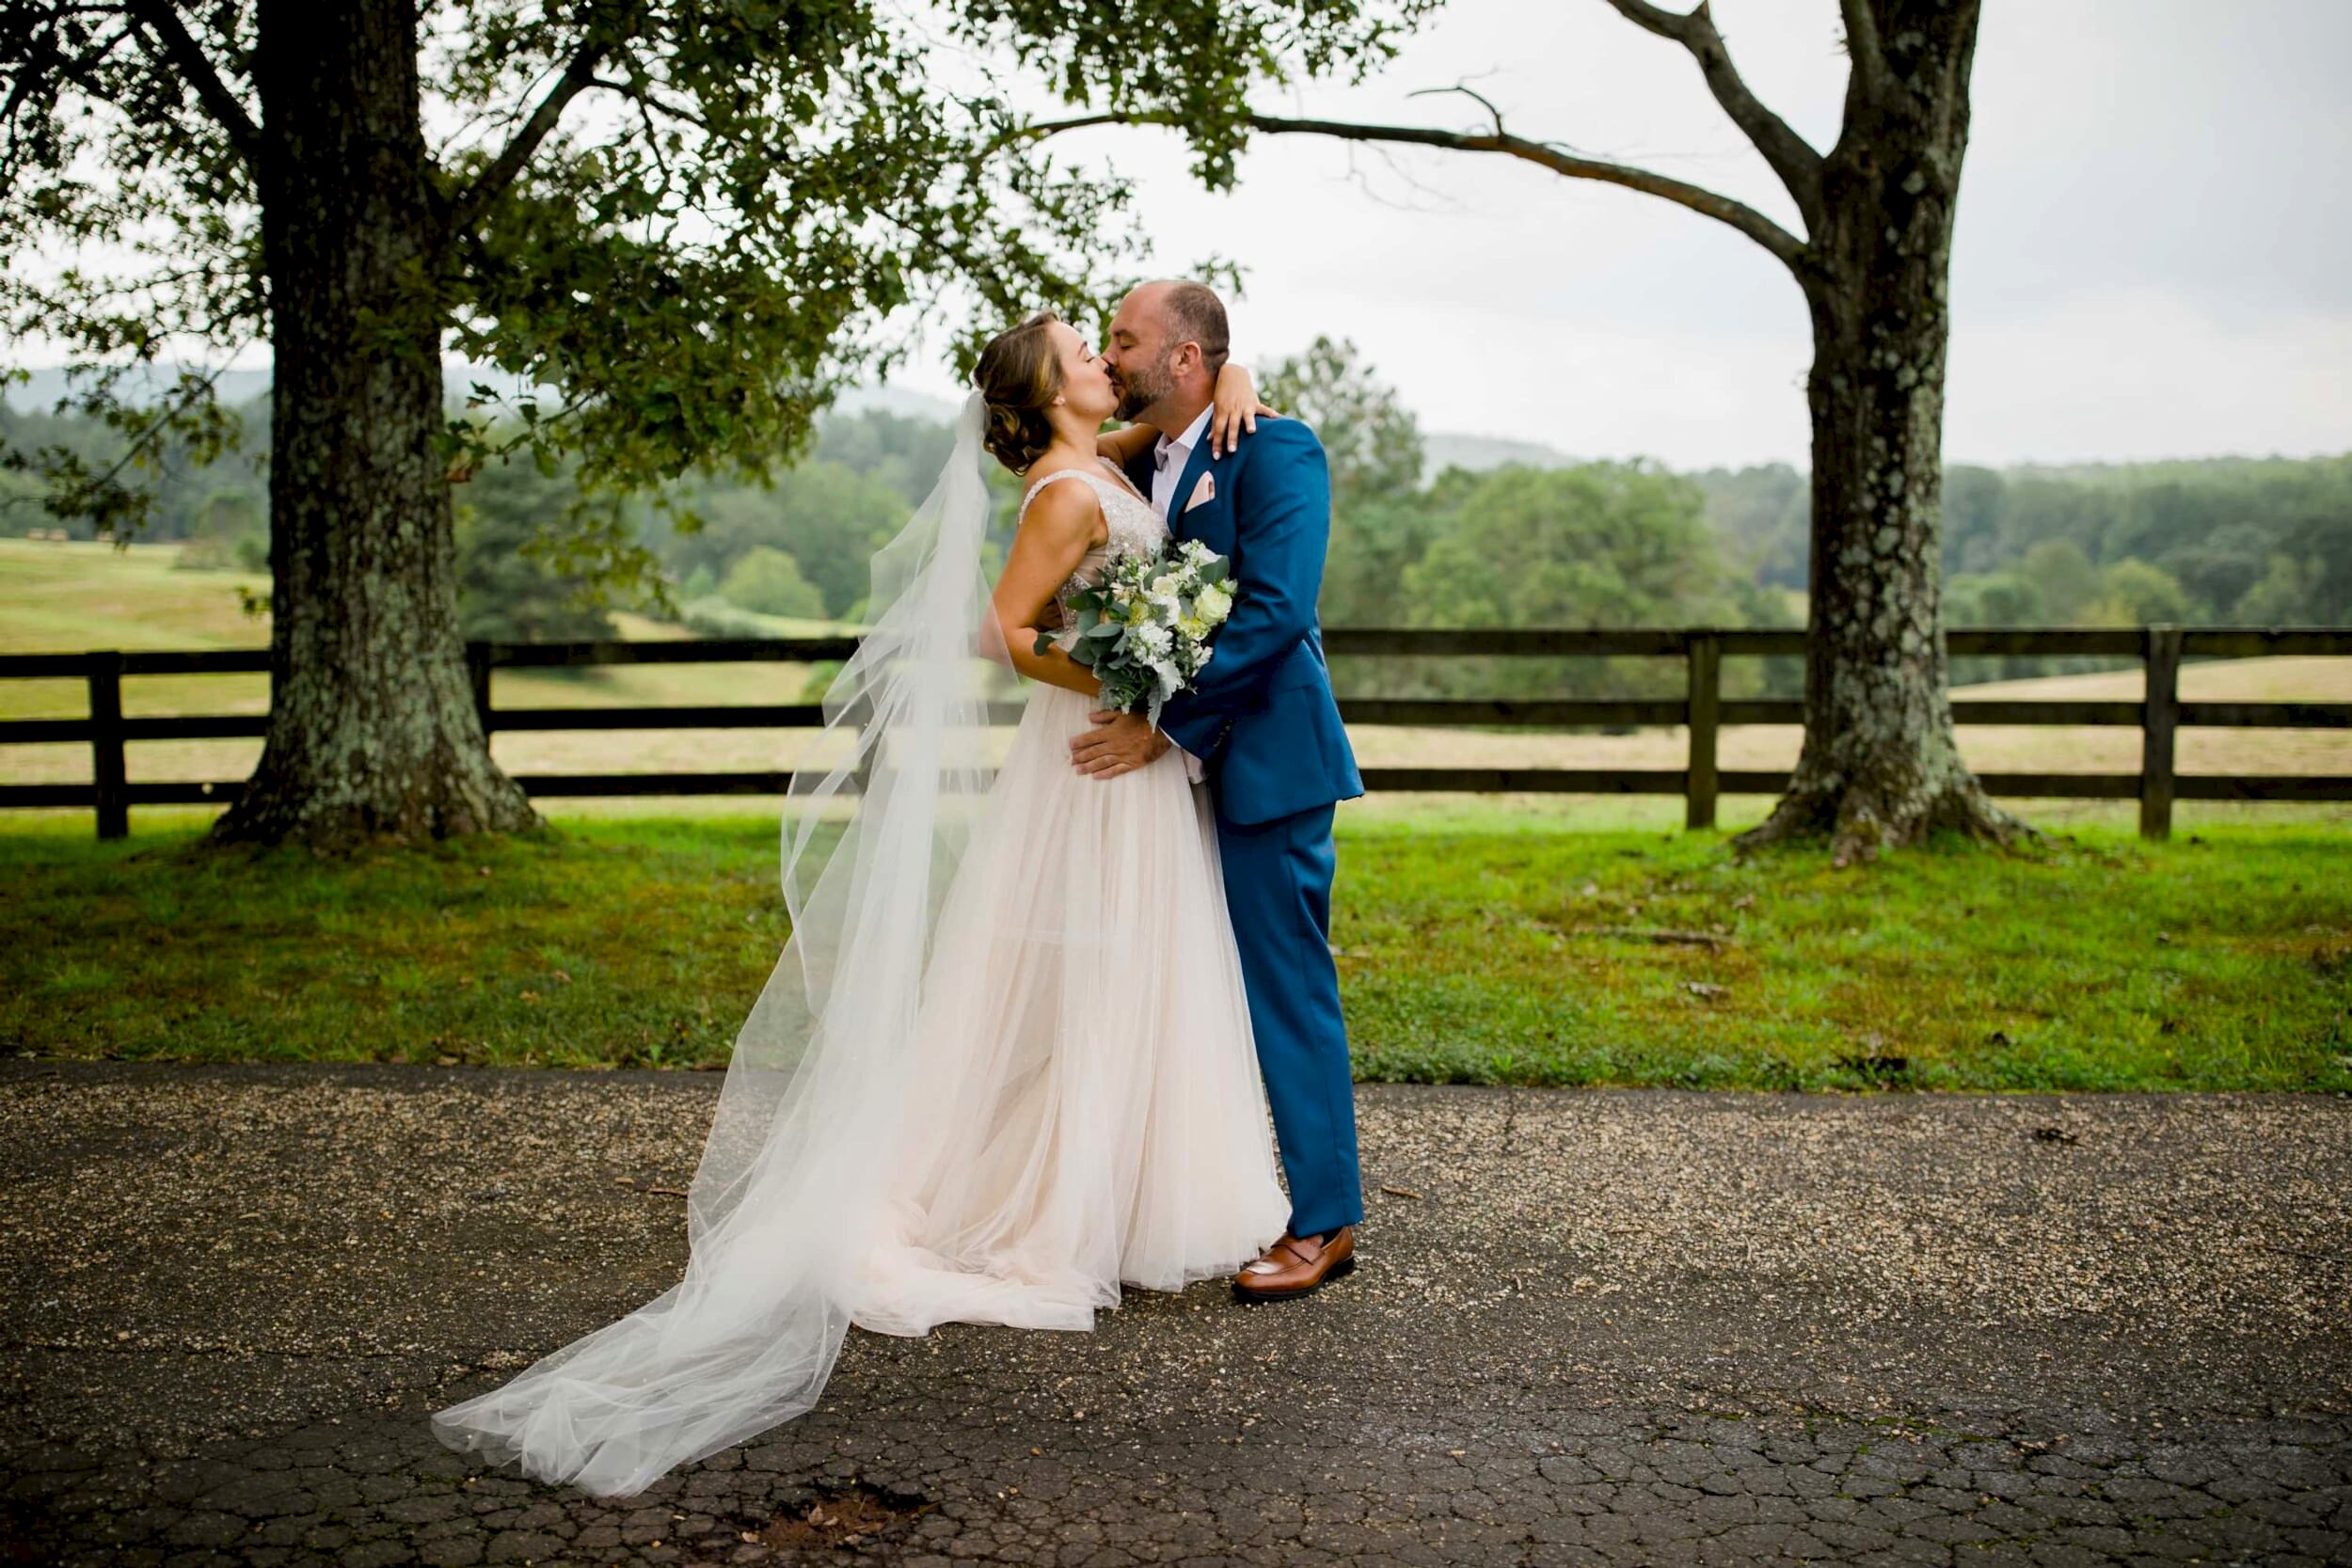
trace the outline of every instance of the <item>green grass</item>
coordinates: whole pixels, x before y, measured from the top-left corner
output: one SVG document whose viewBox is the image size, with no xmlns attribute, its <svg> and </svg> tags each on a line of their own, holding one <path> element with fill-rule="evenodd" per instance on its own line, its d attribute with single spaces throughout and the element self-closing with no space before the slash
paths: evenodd
<svg viewBox="0 0 2352 1568">
<path fill-rule="evenodd" d="M 319 861 L 300 851 L 203 853 L 189 824 L 105 846 L 21 829 L 0 832 L 0 871 L 13 890 L 0 932 L 0 1043 L 42 1053 L 197 1060 L 438 1060 L 581 1066 L 689 1066 L 724 1060 L 736 1028 L 772 962 L 786 927 L 774 874 L 774 824 L 736 821 L 600 823 L 592 830 Z"/>
<path fill-rule="evenodd" d="M 1734 862 L 1718 833 L 1582 825 L 1563 812 L 1462 806 L 1433 814 L 1369 801 L 1343 814 L 1334 936 L 1360 1079 L 1788 1088 L 2352 1088 L 2352 834 L 2327 823 L 2212 823 L 2149 846 L 2115 823 L 2075 823 L 2050 851 L 2011 856 L 1942 844 L 1840 873 L 1810 853 Z M 297 852 L 203 852 L 199 813 L 142 812 L 134 839 L 98 845 L 82 816 L 0 821 L 0 1044 L 25 1053 L 205 1060 L 373 1059 L 593 1066 L 720 1066 L 783 941 L 773 816 L 745 815 L 672 818 L 563 816 L 549 834 L 322 863 Z M 1654 942 L 1646 932 L 1697 933 L 1711 942 Z"/>
<path fill-rule="evenodd" d="M 1947 842 L 1844 872 L 1807 853 L 1734 861 L 1716 833 L 1569 833 L 1541 825 L 1436 830 L 1375 819 L 1345 846 L 1337 944 L 1360 1077 L 1378 1080 L 1814 1088 L 1883 1086 L 1975 1089 L 2352 1088 L 2352 834 L 2312 825 L 2229 826 L 2148 846 L 2110 827 L 2078 827 L 2048 851 L 2005 855 Z M 1654 940 L 1663 931 L 1712 937 L 1714 945 Z"/>
</svg>

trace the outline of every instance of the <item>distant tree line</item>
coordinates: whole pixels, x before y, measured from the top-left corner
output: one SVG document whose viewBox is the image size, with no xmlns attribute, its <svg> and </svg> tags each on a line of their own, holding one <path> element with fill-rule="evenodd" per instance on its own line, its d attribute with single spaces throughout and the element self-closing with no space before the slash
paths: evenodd
<svg viewBox="0 0 2352 1568">
<path fill-rule="evenodd" d="M 1946 474 L 1941 553 L 1947 625 L 2352 624 L 2352 454 L 2310 460 L 2231 459 L 2000 470 L 1953 464 Z M 1785 465 L 1693 474 L 1708 493 L 1710 519 L 1760 581 L 1803 590 L 1807 575 L 1807 476 Z"/>
<path fill-rule="evenodd" d="M 1326 340 L 1266 371 L 1267 400 L 1313 421 L 1333 462 L 1334 535 L 1320 608 L 1327 626 L 1802 626 L 1810 505 L 1805 474 L 1786 464 L 1677 474 L 1646 460 L 1426 472 L 1419 422 L 1348 343 Z M 1946 476 L 1942 542 L 1947 625 L 2132 626 L 2153 622 L 2352 625 L 2352 456 L 1998 469 L 1955 465 Z M 690 476 L 664 507 L 629 503 L 612 520 L 661 563 L 663 594 L 618 600 L 589 559 L 567 561 L 545 519 L 579 498 L 568 469 L 493 462 L 456 488 L 461 601 L 467 637 L 520 641 L 613 636 L 612 609 L 633 608 L 713 634 L 778 633 L 860 617 L 870 554 L 925 497 L 952 444 L 945 422 L 871 410 L 823 416 L 812 456 L 763 486 Z M 187 565 L 266 569 L 265 486 L 249 458 L 190 465 L 166 450 L 147 540 L 181 543 Z M 1518 661 L 1502 669 L 1346 659 L 1338 672 L 1344 689 L 1365 695 L 1672 694 L 1681 676 L 1666 660 Z M 93 420 L 0 409 L 0 431 L 20 442 L 68 443 L 101 463 L 117 436 Z M 0 533 L 61 526 L 88 538 L 90 524 L 49 518 L 18 475 L 0 475 Z M 1793 694 L 1796 661 L 1739 661 L 1724 667 L 1732 694 Z M 1963 678 L 2011 678 L 2081 666 L 2038 657 L 1965 661 Z M 1019 483 L 993 472 L 999 505 L 993 551 L 1009 540 Z M 266 420 L 265 398 L 243 417 Z"/>
</svg>

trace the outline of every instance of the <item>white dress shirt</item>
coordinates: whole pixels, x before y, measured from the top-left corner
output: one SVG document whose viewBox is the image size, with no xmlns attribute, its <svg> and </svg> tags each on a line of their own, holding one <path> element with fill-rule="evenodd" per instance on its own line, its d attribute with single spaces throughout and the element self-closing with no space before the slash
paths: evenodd
<svg viewBox="0 0 2352 1568">
<path fill-rule="evenodd" d="M 1178 436 L 1161 436 L 1153 446 L 1155 468 L 1151 492 L 1152 503 L 1173 527 L 1175 491 L 1196 445 L 1204 437 L 1212 408 L 1204 408 Z M 1175 747 L 1184 757 L 1188 782 L 1200 783 L 1205 773 L 1200 759 L 1181 746 Z"/>
<path fill-rule="evenodd" d="M 1152 503 L 1173 527 L 1177 515 L 1171 504 L 1193 449 L 1205 435 L 1212 409 L 1204 408 L 1181 434 L 1173 436 L 1163 435 L 1155 442 L 1153 451 L 1155 469 L 1151 493 Z"/>
</svg>

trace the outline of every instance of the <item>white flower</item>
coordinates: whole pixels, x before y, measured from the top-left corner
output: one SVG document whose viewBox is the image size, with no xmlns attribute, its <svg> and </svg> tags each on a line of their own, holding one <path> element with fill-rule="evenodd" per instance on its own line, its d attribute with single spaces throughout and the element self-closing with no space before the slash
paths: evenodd
<svg viewBox="0 0 2352 1568">
<path fill-rule="evenodd" d="M 1130 643 L 1144 654 L 1149 661 L 1155 661 L 1167 655 L 1170 647 L 1170 634 L 1167 627 L 1153 624 L 1146 624 L 1131 628 L 1128 634 Z"/>
<path fill-rule="evenodd" d="M 1230 594 L 1220 585 L 1213 584 L 1201 590 L 1195 601 L 1195 610 L 1199 617 L 1212 626 L 1222 623 L 1230 613 L 1232 603 Z"/>
</svg>

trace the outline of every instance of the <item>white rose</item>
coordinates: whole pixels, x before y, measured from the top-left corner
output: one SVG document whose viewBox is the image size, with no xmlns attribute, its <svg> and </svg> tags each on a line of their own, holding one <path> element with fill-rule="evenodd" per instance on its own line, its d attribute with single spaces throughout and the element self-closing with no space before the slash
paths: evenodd
<svg viewBox="0 0 2352 1568">
<path fill-rule="evenodd" d="M 1195 601 L 1195 609 L 1197 615 L 1212 625 L 1221 623 L 1230 613 L 1232 602 L 1230 594 L 1220 585 L 1210 585 L 1200 593 Z"/>
</svg>

